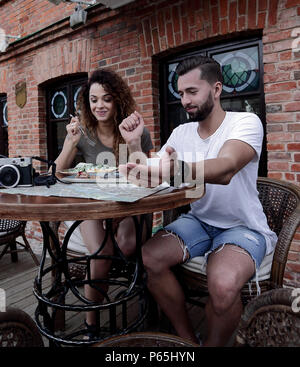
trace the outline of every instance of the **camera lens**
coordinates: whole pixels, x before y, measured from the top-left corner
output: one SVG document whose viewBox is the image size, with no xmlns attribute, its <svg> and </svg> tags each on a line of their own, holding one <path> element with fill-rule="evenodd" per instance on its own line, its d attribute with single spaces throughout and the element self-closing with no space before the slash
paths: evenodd
<svg viewBox="0 0 300 367">
<path fill-rule="evenodd" d="M 20 173 L 18 169 L 13 165 L 5 165 L 0 167 L 0 185 L 1 185 L 7 188 L 15 187 L 19 183 L 20 177 Z"/>
</svg>

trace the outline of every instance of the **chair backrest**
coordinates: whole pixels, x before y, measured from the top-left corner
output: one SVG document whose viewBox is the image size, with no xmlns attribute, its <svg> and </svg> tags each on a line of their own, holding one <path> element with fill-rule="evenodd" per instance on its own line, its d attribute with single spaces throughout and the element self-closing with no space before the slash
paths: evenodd
<svg viewBox="0 0 300 367">
<path fill-rule="evenodd" d="M 290 247 L 292 241 L 295 233 L 300 223 L 300 188 L 293 184 L 284 181 L 267 178 L 259 177 L 257 183 L 257 187 L 259 192 L 259 196 L 270 227 L 278 236 L 278 240 L 276 246 L 273 259 L 270 281 L 274 287 L 282 286 L 285 268 Z"/>
<path fill-rule="evenodd" d="M 299 194 L 300 190 L 295 192 L 295 186 L 285 182 L 277 180 L 266 178 L 259 177 L 257 181 L 257 188 L 259 192 L 259 198 L 262 204 L 264 212 L 265 212 L 269 226 L 278 236 L 286 220 L 296 209 L 300 202 L 300 198 Z"/>
<path fill-rule="evenodd" d="M 15 230 L 19 229 L 20 226 L 22 222 L 17 220 L 14 220 L 0 219 L 0 233 L 14 232 Z"/>
</svg>

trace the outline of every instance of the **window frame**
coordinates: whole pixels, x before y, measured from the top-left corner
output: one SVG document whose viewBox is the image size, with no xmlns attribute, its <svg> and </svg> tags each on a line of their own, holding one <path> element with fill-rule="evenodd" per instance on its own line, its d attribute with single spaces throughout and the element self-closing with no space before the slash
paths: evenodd
<svg viewBox="0 0 300 367">
<path fill-rule="evenodd" d="M 161 77 L 160 88 L 160 108 L 161 112 L 160 119 L 160 135 L 161 145 L 163 145 L 167 140 L 171 133 L 171 127 L 169 123 L 170 119 L 168 107 L 174 105 L 179 105 L 181 101 L 173 101 L 169 102 L 167 98 L 168 92 L 168 70 L 169 64 L 179 62 L 185 58 L 197 55 L 212 56 L 218 53 L 235 51 L 255 46 L 259 47 L 258 48 L 259 82 L 259 87 L 257 91 L 251 91 L 228 94 L 221 96 L 221 100 L 240 98 L 246 97 L 259 96 L 259 106 L 260 112 L 259 116 L 262 122 L 264 133 L 262 148 L 259 167 L 259 176 L 267 176 L 267 154 L 266 131 L 266 114 L 264 89 L 263 70 L 263 45 L 261 37 L 255 37 L 250 39 L 245 39 L 238 41 L 231 41 L 216 45 L 205 46 L 205 47 L 179 54 L 170 56 L 160 60 L 159 67 Z"/>
<path fill-rule="evenodd" d="M 74 115 L 75 111 L 74 104 L 74 100 L 73 89 L 77 86 L 83 85 L 87 82 L 88 78 L 88 73 L 81 73 L 78 75 L 74 75 L 62 78 L 54 81 L 47 85 L 46 90 L 46 109 L 47 141 L 48 159 L 55 160 L 59 154 L 61 150 L 62 146 L 58 146 L 58 138 L 57 134 L 58 124 L 68 123 L 70 119 L 70 114 Z M 51 111 L 51 97 L 55 92 L 64 89 L 62 88 L 66 88 L 67 106 L 66 117 L 58 118 L 53 118 Z"/>
<path fill-rule="evenodd" d="M 7 95 L 5 94 L 0 94 L 0 155 L 7 156 L 8 156 L 8 123 L 6 126 L 4 123 L 3 113 L 5 104 L 7 109 Z"/>
</svg>

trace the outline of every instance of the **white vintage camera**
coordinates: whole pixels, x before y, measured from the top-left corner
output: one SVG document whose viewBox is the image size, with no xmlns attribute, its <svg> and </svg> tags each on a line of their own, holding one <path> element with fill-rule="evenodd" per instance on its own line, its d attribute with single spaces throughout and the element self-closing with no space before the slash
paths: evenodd
<svg viewBox="0 0 300 367">
<path fill-rule="evenodd" d="M 33 186 L 33 176 L 32 157 L 20 157 L 18 158 L 0 158 L 0 187 L 11 188 L 17 186 Z"/>
</svg>

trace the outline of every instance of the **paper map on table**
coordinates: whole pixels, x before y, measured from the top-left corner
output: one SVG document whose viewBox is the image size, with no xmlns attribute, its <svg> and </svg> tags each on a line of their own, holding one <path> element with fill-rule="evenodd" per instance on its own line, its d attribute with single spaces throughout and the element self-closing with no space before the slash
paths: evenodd
<svg viewBox="0 0 300 367">
<path fill-rule="evenodd" d="M 66 197 L 87 198 L 99 200 L 106 200 L 124 202 L 133 202 L 150 195 L 163 191 L 164 193 L 173 189 L 166 182 L 154 188 L 149 188 L 139 187 L 135 185 L 123 183 L 115 184 L 101 184 L 101 185 L 85 183 L 81 184 L 80 183 L 72 184 L 64 184 L 57 182 L 56 184 L 49 187 L 43 186 L 22 187 L 8 188 L 0 189 L 0 193 L 32 195 L 37 196 L 53 196 Z"/>
</svg>

